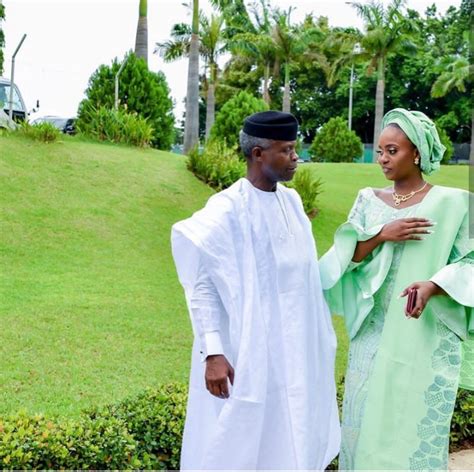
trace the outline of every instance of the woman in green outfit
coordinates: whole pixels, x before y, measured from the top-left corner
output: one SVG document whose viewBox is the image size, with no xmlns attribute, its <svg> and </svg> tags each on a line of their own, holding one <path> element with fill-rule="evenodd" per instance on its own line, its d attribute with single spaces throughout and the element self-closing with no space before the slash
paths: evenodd
<svg viewBox="0 0 474 472">
<path fill-rule="evenodd" d="M 366 188 L 360 191 L 346 223 L 337 229 L 333 246 L 320 260 L 321 274 L 327 300 L 333 312 L 344 316 L 351 342 L 350 346 L 343 407 L 341 452 L 339 458 L 340 469 L 389 469 L 422 470 L 447 469 L 450 422 L 459 385 L 474 390 L 474 289 L 474 240 L 469 238 L 469 193 L 463 190 L 431 185 L 423 177 L 439 169 L 444 150 L 433 122 L 422 113 L 396 109 L 385 114 L 377 158 L 384 174 L 394 185 L 384 189 Z M 417 295 L 415 304 L 407 308 L 408 295 L 415 288 Z"/>
</svg>

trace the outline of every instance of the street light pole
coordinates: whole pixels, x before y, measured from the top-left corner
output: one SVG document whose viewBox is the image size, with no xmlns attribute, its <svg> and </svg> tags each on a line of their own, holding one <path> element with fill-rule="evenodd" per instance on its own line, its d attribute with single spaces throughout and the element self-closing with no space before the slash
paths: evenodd
<svg viewBox="0 0 474 472">
<path fill-rule="evenodd" d="M 348 122 L 348 129 L 351 130 L 352 128 L 352 118 L 353 98 L 353 92 L 354 72 L 354 64 L 352 61 L 351 70 L 350 80 L 349 95 L 349 101 Z"/>
<path fill-rule="evenodd" d="M 118 110 L 119 100 L 118 96 L 119 94 L 119 77 L 129 57 L 130 56 L 126 56 L 123 61 L 115 77 L 115 97 L 114 104 L 115 110 Z"/>
<path fill-rule="evenodd" d="M 354 56 L 353 58 L 352 56 L 351 72 L 350 77 L 349 96 L 349 100 L 348 123 L 348 129 L 351 130 L 352 128 L 352 121 L 353 99 L 353 94 L 354 72 Z M 353 55 L 360 53 L 360 47 L 359 43 L 355 43 L 353 49 L 352 53 Z"/>
<path fill-rule="evenodd" d="M 12 57 L 11 73 L 10 86 L 9 109 L 9 117 L 10 125 L 13 125 L 13 97 L 14 81 L 15 59 L 16 55 L 21 47 L 27 35 L 25 34 L 24 34 L 14 53 Z"/>
</svg>

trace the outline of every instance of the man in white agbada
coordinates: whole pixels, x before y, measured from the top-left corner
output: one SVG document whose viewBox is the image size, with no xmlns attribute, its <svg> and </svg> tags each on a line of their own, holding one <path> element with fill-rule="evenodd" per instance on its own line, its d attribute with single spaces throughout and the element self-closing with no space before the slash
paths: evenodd
<svg viewBox="0 0 474 472">
<path fill-rule="evenodd" d="M 277 183 L 291 180 L 296 170 L 298 157 L 295 150 L 298 123 L 292 114 L 269 111 L 255 114 L 246 119 L 240 137 L 241 148 L 248 165 L 247 175 L 229 188 L 211 197 L 205 207 L 190 218 L 174 225 L 172 233 L 172 249 L 180 281 L 183 285 L 195 335 L 186 422 L 182 447 L 181 470 L 229 470 L 296 469 L 323 470 L 338 453 L 340 436 L 334 377 L 334 366 L 336 342 L 329 311 L 323 297 L 315 247 L 310 224 L 297 192 Z"/>
</svg>

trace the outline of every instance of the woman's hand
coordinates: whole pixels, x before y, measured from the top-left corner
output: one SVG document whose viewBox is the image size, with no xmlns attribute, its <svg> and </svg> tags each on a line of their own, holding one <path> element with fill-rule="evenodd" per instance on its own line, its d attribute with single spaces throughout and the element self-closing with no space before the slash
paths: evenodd
<svg viewBox="0 0 474 472">
<path fill-rule="evenodd" d="M 380 232 L 380 238 L 382 242 L 389 241 L 398 242 L 396 241 L 419 240 L 425 239 L 421 235 L 434 233 L 429 228 L 435 224 L 426 218 L 404 218 L 396 220 L 385 225 Z"/>
<path fill-rule="evenodd" d="M 417 293 L 416 304 L 411 312 L 407 312 L 406 307 L 405 308 L 405 315 L 409 318 L 414 318 L 418 319 L 421 315 L 430 298 L 434 295 L 446 294 L 446 292 L 433 282 L 429 281 L 423 281 L 414 283 L 409 286 L 401 293 L 400 297 L 404 297 L 408 295 L 411 290 L 416 289 Z"/>
</svg>

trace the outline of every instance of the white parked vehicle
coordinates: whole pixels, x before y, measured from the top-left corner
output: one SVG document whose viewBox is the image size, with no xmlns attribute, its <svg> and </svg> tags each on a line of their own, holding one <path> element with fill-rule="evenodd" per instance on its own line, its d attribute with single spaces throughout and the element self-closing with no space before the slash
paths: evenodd
<svg viewBox="0 0 474 472">
<path fill-rule="evenodd" d="M 9 79 L 0 77 L 0 125 L 1 127 L 6 115 L 8 116 L 10 112 L 10 103 L 11 83 Z M 15 83 L 13 87 L 12 107 L 13 111 L 13 120 L 16 122 L 27 120 L 29 113 L 19 89 Z M 39 101 L 37 101 L 36 107 L 39 108 Z"/>
</svg>

